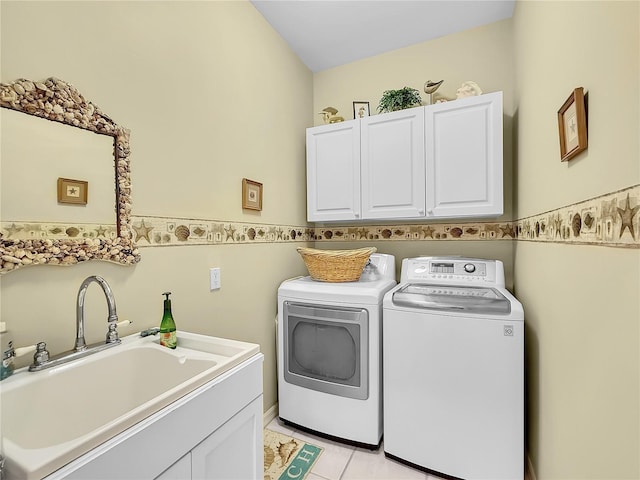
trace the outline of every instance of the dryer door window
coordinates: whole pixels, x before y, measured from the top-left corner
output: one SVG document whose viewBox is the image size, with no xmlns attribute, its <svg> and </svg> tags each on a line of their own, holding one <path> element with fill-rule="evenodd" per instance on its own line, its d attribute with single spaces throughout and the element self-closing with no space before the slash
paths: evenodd
<svg viewBox="0 0 640 480">
<path fill-rule="evenodd" d="M 366 309 L 340 308 L 284 302 L 284 329 L 285 333 L 284 350 L 285 367 L 284 372 L 285 380 L 290 383 L 322 392 L 353 398 L 362 399 L 368 398 L 368 313 Z"/>
</svg>

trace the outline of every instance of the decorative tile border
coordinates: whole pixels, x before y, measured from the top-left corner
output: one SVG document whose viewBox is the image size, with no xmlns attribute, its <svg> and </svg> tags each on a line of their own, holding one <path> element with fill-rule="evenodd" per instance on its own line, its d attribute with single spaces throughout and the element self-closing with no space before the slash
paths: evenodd
<svg viewBox="0 0 640 480">
<path fill-rule="evenodd" d="M 494 240 L 511 239 L 531 241 L 608 246 L 632 248 L 640 248 L 640 184 L 625 189 L 541 214 L 512 222 L 449 223 L 410 225 L 324 227 L 315 227 L 315 239 L 319 241 L 413 240 L 436 241 Z"/>
<path fill-rule="evenodd" d="M 619 191 L 538 215 L 511 222 L 437 223 L 401 225 L 356 225 L 309 227 L 258 224 L 158 217 L 133 217 L 134 236 L 138 247 L 153 246 L 290 242 L 393 241 L 457 241 L 518 240 L 640 248 L 640 184 Z"/>
<path fill-rule="evenodd" d="M 334 227 L 316 227 L 315 232 L 315 240 L 320 241 L 395 241 L 418 240 L 431 241 L 452 240 L 456 241 L 513 239 L 515 235 L 513 223 L 478 223 L 439 223 L 400 225 L 356 226 Z"/>
<path fill-rule="evenodd" d="M 2 238 L 6 240 L 56 239 L 61 240 L 95 238 L 115 239 L 117 236 L 117 230 L 116 225 L 98 224 L 40 223 L 0 222 L 0 228 L 2 232 Z"/>
<path fill-rule="evenodd" d="M 355 225 L 310 227 L 306 226 L 276 225 L 182 218 L 147 216 L 132 216 L 132 226 L 134 241 L 139 248 L 166 246 L 240 244 L 299 242 L 422 241 L 482 241 L 511 240 L 594 245 L 629 248 L 640 248 L 640 184 L 625 189 L 513 222 L 436 223 L 396 225 Z M 88 239 L 93 239 L 100 235 L 111 239 L 115 234 L 114 227 L 101 225 L 22 224 L 15 222 L 2 222 L 2 233 L 6 239 L 37 239 L 45 237 Z"/>
<path fill-rule="evenodd" d="M 575 244 L 582 244 L 634 248 L 640 248 L 640 184 L 625 189 L 537 215 L 518 220 L 516 224 L 516 236 L 518 240 Z"/>
<path fill-rule="evenodd" d="M 133 216 L 132 227 L 135 241 L 138 247 L 231 244 L 264 243 L 295 242 L 308 242 L 314 240 L 314 228 L 308 227 L 244 223 L 198 219 L 145 216 Z"/>
</svg>

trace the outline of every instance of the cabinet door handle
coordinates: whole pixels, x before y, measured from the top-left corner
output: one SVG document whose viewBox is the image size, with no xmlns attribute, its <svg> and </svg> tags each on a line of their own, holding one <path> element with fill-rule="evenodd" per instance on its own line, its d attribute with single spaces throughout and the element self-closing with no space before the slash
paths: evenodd
<svg viewBox="0 0 640 480">
<path fill-rule="evenodd" d="M 428 209 L 427 211 L 427 215 L 431 216 L 432 214 L 433 216 L 433 211 L 432 209 Z"/>
<path fill-rule="evenodd" d="M 359 213 L 355 213 L 355 217 L 357 218 L 361 215 Z"/>
<path fill-rule="evenodd" d="M 419 209 L 418 211 L 419 215 L 424 215 L 425 213 L 423 209 Z"/>
</svg>

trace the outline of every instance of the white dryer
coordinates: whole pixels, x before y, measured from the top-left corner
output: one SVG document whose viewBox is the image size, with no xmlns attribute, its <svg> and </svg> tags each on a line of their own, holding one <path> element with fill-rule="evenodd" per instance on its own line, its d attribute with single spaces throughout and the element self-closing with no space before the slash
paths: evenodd
<svg viewBox="0 0 640 480">
<path fill-rule="evenodd" d="M 524 473 L 524 317 L 522 305 L 505 287 L 503 265 L 500 261 L 457 257 L 420 257 L 403 260 L 400 283 L 384 296 L 383 348 L 385 455 L 435 474 L 469 480 L 522 480 Z"/>
<path fill-rule="evenodd" d="M 373 253 L 358 282 L 330 283 L 316 281 L 307 276 L 284 281 L 278 289 L 278 325 L 277 329 L 278 349 L 278 389 L 279 417 L 286 423 L 327 437 L 372 449 L 379 448 L 382 434 L 382 384 L 381 331 L 382 302 L 384 294 L 395 286 L 395 259 L 392 255 Z"/>
</svg>

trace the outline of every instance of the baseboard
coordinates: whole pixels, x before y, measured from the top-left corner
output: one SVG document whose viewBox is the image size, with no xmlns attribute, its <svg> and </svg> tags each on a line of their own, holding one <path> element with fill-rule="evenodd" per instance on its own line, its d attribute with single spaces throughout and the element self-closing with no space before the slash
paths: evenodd
<svg viewBox="0 0 640 480">
<path fill-rule="evenodd" d="M 527 453 L 526 457 L 525 476 L 525 480 L 536 480 L 536 477 L 530 455 Z"/>
<path fill-rule="evenodd" d="M 272 406 L 265 412 L 264 411 L 263 420 L 263 425 L 266 427 L 272 420 L 278 416 L 278 404 L 277 402 Z"/>
</svg>

